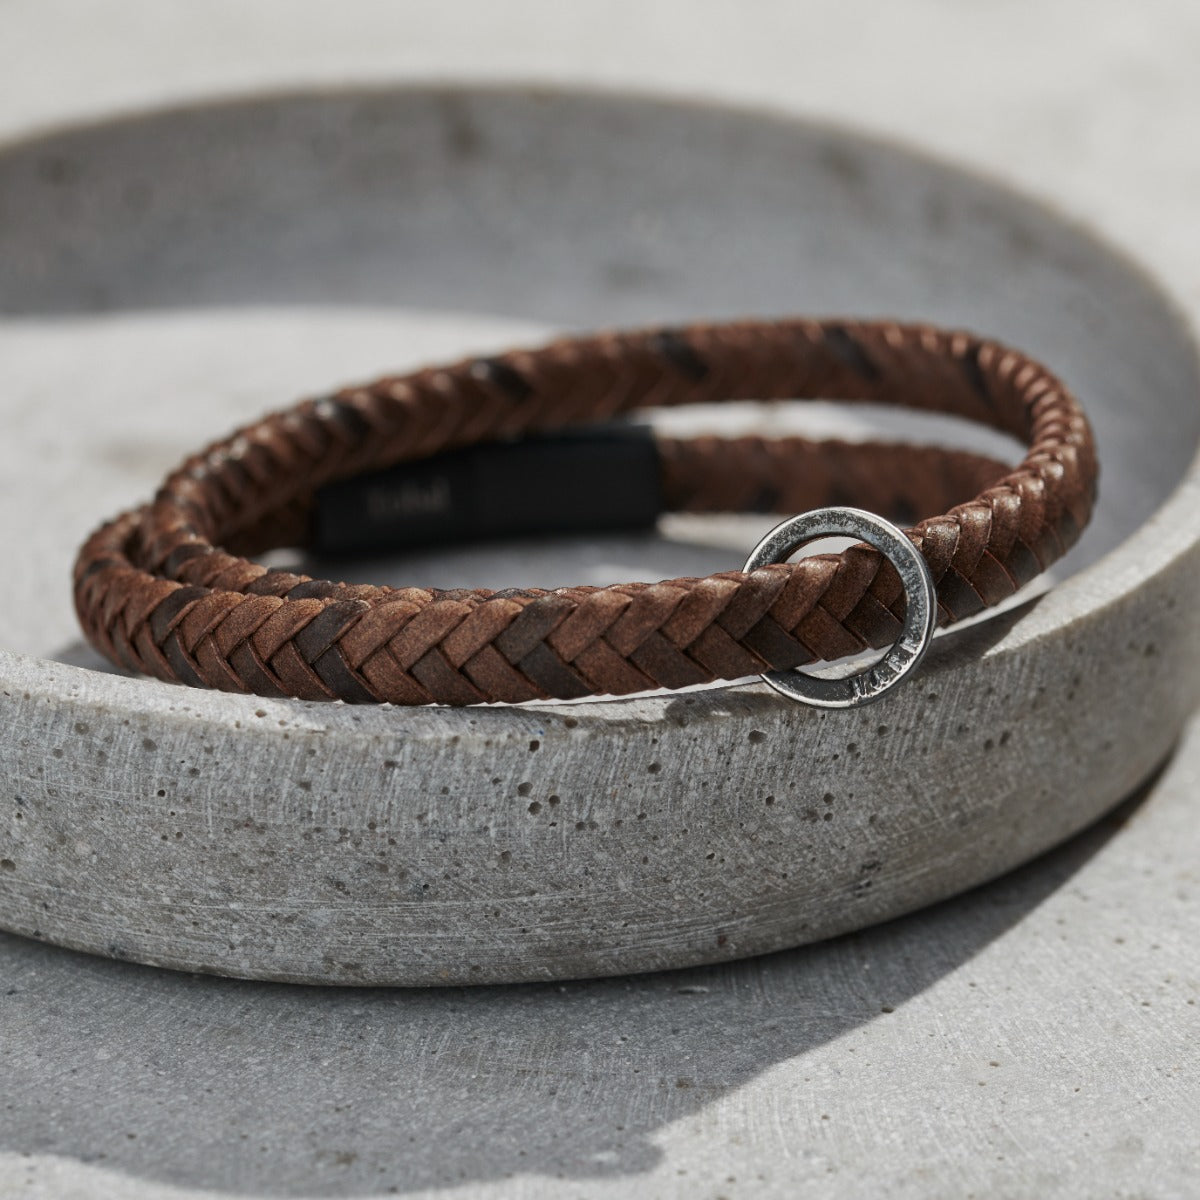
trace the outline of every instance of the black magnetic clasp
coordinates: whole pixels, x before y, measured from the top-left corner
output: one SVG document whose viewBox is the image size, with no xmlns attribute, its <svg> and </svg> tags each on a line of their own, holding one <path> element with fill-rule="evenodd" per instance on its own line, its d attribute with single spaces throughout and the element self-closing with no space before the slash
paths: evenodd
<svg viewBox="0 0 1200 1200">
<path fill-rule="evenodd" d="M 370 555 L 416 546 L 517 536 L 652 528 L 663 509 L 660 464 L 655 438 L 648 426 L 608 424 L 475 446 L 340 481 L 319 489 L 315 497 L 312 548 L 328 555 Z"/>
</svg>

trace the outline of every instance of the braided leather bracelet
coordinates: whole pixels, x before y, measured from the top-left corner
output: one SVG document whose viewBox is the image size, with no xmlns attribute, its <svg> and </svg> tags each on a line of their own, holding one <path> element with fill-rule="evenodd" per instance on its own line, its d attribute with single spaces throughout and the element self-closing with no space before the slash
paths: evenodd
<svg viewBox="0 0 1200 1200">
<path fill-rule="evenodd" d="M 387 378 L 268 416 L 191 458 L 166 479 L 154 501 L 103 526 L 82 546 L 73 575 L 78 616 L 91 644 L 127 669 L 196 686 L 314 700 L 464 704 L 632 693 L 766 673 L 776 682 L 804 664 L 889 646 L 912 661 L 925 644 L 905 631 L 923 580 L 936 589 L 936 617 L 944 625 L 1001 602 L 1073 544 L 1091 514 L 1097 469 L 1091 430 L 1076 400 L 1047 369 L 1019 352 L 967 333 L 883 322 L 780 320 L 600 334 Z M 393 539 L 646 523 L 663 510 L 790 512 L 849 501 L 915 523 L 888 553 L 867 545 L 790 562 L 771 562 L 823 524 L 764 543 L 746 570 L 648 583 L 493 591 L 352 586 L 267 568 L 245 557 L 282 544 L 365 551 Z M 581 436 L 545 435 L 644 408 L 701 402 L 815 398 L 882 402 L 964 416 L 1020 437 L 1030 449 L 1015 470 L 978 455 L 940 448 L 800 439 L 639 437 L 611 425 Z M 893 681 L 886 670 L 869 686 L 849 687 L 835 703 L 866 700 Z M 900 550 L 912 545 L 921 569 L 905 571 Z M 878 521 L 842 532 L 888 531 Z"/>
</svg>

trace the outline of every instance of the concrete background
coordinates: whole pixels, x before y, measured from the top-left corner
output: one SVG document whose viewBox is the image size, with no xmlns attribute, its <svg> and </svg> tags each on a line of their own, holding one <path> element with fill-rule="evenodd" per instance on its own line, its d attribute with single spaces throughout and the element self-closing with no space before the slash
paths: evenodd
<svg viewBox="0 0 1200 1200">
<path fill-rule="evenodd" d="M 866 933 L 737 966 L 559 987 L 416 993 L 318 991 L 203 980 L 93 959 L 11 937 L 0 940 L 0 1195 L 90 1196 L 459 1194 L 488 1196 L 603 1195 L 1191 1196 L 1200 1190 L 1200 1083 L 1196 793 L 1200 731 L 1192 732 L 1144 796 L 1071 845 L 970 897 Z M 835 14 L 795 4 L 547 5 L 30 3 L 0 5 L 0 130 L 7 134 L 166 100 L 268 86 L 461 76 L 579 81 L 748 100 L 865 125 L 955 156 L 1034 190 L 1135 248 L 1195 314 L 1200 308 L 1200 155 L 1194 152 L 1200 12 L 1187 3 L 842 4 Z"/>
</svg>

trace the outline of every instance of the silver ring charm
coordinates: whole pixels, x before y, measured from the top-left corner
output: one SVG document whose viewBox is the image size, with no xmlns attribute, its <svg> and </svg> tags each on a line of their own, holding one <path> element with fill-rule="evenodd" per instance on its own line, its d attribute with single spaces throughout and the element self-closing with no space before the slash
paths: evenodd
<svg viewBox="0 0 1200 1200">
<path fill-rule="evenodd" d="M 900 528 L 874 514 L 854 508 L 832 507 L 813 510 L 790 518 L 772 529 L 751 552 L 743 569 L 747 573 L 769 564 L 784 562 L 799 547 L 818 538 L 844 536 L 868 543 L 883 553 L 898 572 L 906 594 L 906 609 L 901 634 L 880 661 L 865 671 L 843 678 L 822 678 L 796 670 L 769 672 L 761 676 L 770 686 L 787 697 L 811 705 L 828 708 L 850 708 L 873 702 L 915 669 L 928 649 L 937 620 L 936 590 L 925 559 Z"/>
</svg>

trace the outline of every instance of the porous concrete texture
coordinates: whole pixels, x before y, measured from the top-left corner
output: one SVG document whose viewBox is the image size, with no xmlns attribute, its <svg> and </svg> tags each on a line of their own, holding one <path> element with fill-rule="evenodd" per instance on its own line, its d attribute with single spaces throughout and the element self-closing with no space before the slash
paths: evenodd
<svg viewBox="0 0 1200 1200">
<path fill-rule="evenodd" d="M 677 967 L 794 946 L 896 915 L 994 877 L 1077 831 L 1127 794 L 1163 758 L 1194 702 L 1200 641 L 1188 595 L 1197 577 L 1195 485 L 1183 474 L 1197 438 L 1197 361 L 1184 324 L 1151 283 L 1117 253 L 1030 202 L 962 173 L 838 130 L 718 109 L 527 89 L 414 89 L 314 95 L 187 109 L 34 138 L 0 156 L 0 184 L 13 215 L 0 233 L 16 359 L 9 381 L 52 397 L 33 420 L 68 474 L 53 523 L 46 512 L 23 539 L 27 621 L 50 648 L 45 596 L 62 597 L 69 560 L 45 553 L 56 537 L 77 538 L 107 510 L 87 477 L 101 474 L 124 505 L 140 500 L 125 465 L 145 436 L 139 408 L 212 434 L 215 371 L 276 365 L 254 333 L 313 344 L 288 364 L 326 377 L 329 332 L 368 321 L 343 309 L 367 302 L 375 331 L 394 341 L 400 321 L 383 306 L 437 311 L 463 351 L 479 349 L 474 329 L 455 330 L 455 308 L 502 310 L 561 328 L 751 312 L 880 313 L 955 322 L 1027 346 L 1072 379 L 1095 419 L 1105 479 L 1099 520 L 1055 573 L 1060 584 L 999 618 L 947 636 L 917 678 L 876 705 L 845 712 L 815 711 L 757 683 L 603 703 L 461 709 L 326 706 L 207 694 L 28 657 L 11 659 L 2 701 L 8 791 L 0 926 L 140 962 L 263 979 L 350 984 L 509 983 Z M 740 564 L 747 546 L 602 540 L 610 554 L 641 551 L 639 574 L 662 577 L 664 553 L 708 558 L 683 574 Z M 207 370 L 187 374 L 160 334 L 126 313 L 148 309 L 208 347 Z M 20 436 L 6 448 L 18 495 L 44 495 L 41 459 Z M 549 546 L 538 569 L 517 543 L 497 587 L 539 569 L 571 582 Z M 407 555 L 388 568 L 407 583 L 429 579 Z M 440 568 L 479 570 L 464 549 Z"/>
<path fill-rule="evenodd" d="M 1192 1195 L 1197 1187 L 1195 791 L 1200 748 L 1189 734 L 1145 793 L 1060 851 L 961 899 L 834 942 L 739 963 L 612 981 L 426 992 L 282 987 L 193 977 L 89 957 L 15 937 L 0 938 L 1 1196 L 444 1195 Z M 117 273 L 118 293 L 37 287 L 39 237 L 80 247 L 85 212 L 145 222 L 152 242 L 163 192 L 136 178 L 72 177 L 78 155 L 26 159 L 47 186 L 5 209 L 3 360 L 23 399 L 53 401 L 9 423 L 21 472 L 5 460 L 7 535 L 18 565 L 3 581 L 15 633 L 4 666 L 24 719 L 13 758 L 35 785 L 43 853 L 61 868 L 42 912 L 79 926 L 101 888 L 153 915 L 153 892 L 102 876 L 102 861 L 201 862 L 192 847 L 183 853 L 116 835 L 93 847 L 98 808 L 125 833 L 164 813 L 158 791 L 129 794 L 129 775 L 182 784 L 180 762 L 133 718 L 150 714 L 160 728 L 238 734 L 227 701 L 101 676 L 77 645 L 57 581 L 96 505 L 118 506 L 206 432 L 321 383 L 574 324 L 756 306 L 859 300 L 868 268 L 881 308 L 980 323 L 1052 357 L 1101 411 L 1107 506 L 1058 590 L 978 639 L 960 658 L 984 665 L 1069 632 L 1082 640 L 1079 689 L 1116 698 L 1058 736 L 1064 784 L 1017 816 L 1003 841 L 994 809 L 973 809 L 997 837 L 979 846 L 954 825 L 964 812 L 931 809 L 931 828 L 957 849 L 942 878 L 1025 853 L 1092 815 L 1158 758 L 1192 694 L 1188 493 L 1179 493 L 1137 551 L 1121 545 L 1179 480 L 1196 442 L 1194 367 L 1181 322 L 1129 265 L 1018 200 L 886 150 L 817 129 L 790 135 L 844 149 L 909 236 L 887 245 L 850 237 L 821 254 L 823 232 L 801 212 L 795 222 L 811 277 L 752 233 L 698 238 L 707 272 L 655 282 L 654 246 L 679 247 L 632 226 L 630 268 L 549 285 L 570 250 L 540 207 L 546 255 L 520 265 L 541 288 L 487 290 L 503 255 L 476 260 L 458 213 L 433 204 L 416 222 L 424 236 L 444 218 L 440 262 L 369 265 L 369 246 L 328 256 L 322 279 L 304 271 L 321 239 L 291 242 L 296 262 L 260 257 L 286 231 L 271 204 L 247 211 L 218 186 L 228 252 Z M 1167 4 L 1143 27 L 1122 9 L 1060 2 L 957 12 L 932 3 L 820 17 L 765 3 L 753 23 L 709 5 L 652 5 L 627 43 L 616 6 L 505 6 L 506 37 L 483 6 L 293 5 L 122 5 L 63 16 L 53 4 L 11 5 L 2 121 L 9 133 L 90 111 L 237 86 L 456 70 L 685 88 L 862 119 L 1033 184 L 1139 246 L 1190 305 L 1200 293 L 1200 242 L 1178 219 L 1196 164 L 1180 153 L 1197 97 L 1192 10 Z M 710 570 L 754 534 L 730 529 L 653 546 L 601 543 L 512 564 L 502 549 L 471 564 L 489 582 L 498 572 L 653 573 L 666 560 Z M 785 168 L 760 153 L 751 172 L 676 190 L 710 220 L 787 180 Z M 621 144 L 641 143 L 651 179 L 699 168 L 705 143 L 663 142 L 664 120 L 636 107 Z M 217 828 L 245 780 L 191 795 L 190 828 L 218 843 Z M 875 225 L 833 182 L 846 163 L 807 173 L 842 230 Z M 312 745 L 318 730 L 265 725 L 295 714 L 246 715 L 239 743 Z M 98 259 L 69 256 L 98 285 L 138 242 L 111 222 Z M 853 920 L 870 919 L 913 888 L 896 859 L 877 901 L 846 889 Z M 437 180 L 350 155 L 365 183 L 404 176 L 401 197 L 437 196 Z M 733 720 L 749 717 L 755 753 L 774 745 L 753 687 L 724 693 Z M 768 122 L 716 117 L 725 162 L 750 137 L 789 136 Z M 434 582 L 462 581 L 462 558 L 404 563 Z M 474 147 L 453 106 L 438 115 L 442 146 Z M 775 792 L 757 819 L 798 841 Z M 1130 749 L 1095 769 L 1107 721 Z M 918 210 L 931 225 L 950 201 L 949 237 L 916 236 Z M 892 725 L 880 716 L 872 732 L 829 752 L 886 744 Z M 958 654 L 946 645 L 929 677 L 963 678 Z M 142 432 L 139 444 L 97 417 L 108 404 Z M 211 138 L 209 160 L 245 163 L 225 138 Z M 931 829 L 915 825 L 893 848 L 927 849 Z M 1023 256 L 1024 276 L 971 270 Z M 1168 422 L 1177 436 L 1157 444 L 1139 422 Z M 1024 757 L 1011 751 L 998 772 L 1018 783 Z M 63 50 L 69 22 L 101 22 Z M 91 718 L 108 720 L 114 743 L 95 744 Z M 571 261 L 600 264 L 600 235 Z M 71 811 L 69 797 L 89 789 L 101 804 Z M 0 883 L 24 904 L 30 875 Z M 542 816 L 518 790 L 520 826 Z M 1106 586 L 1093 564 L 1116 548 Z M 728 229 L 772 230 L 761 214 Z M 799 42 L 822 50 L 797 71 Z M 155 712 L 130 713 L 133 688 Z M 938 877 L 927 857 L 914 877 Z"/>
</svg>

